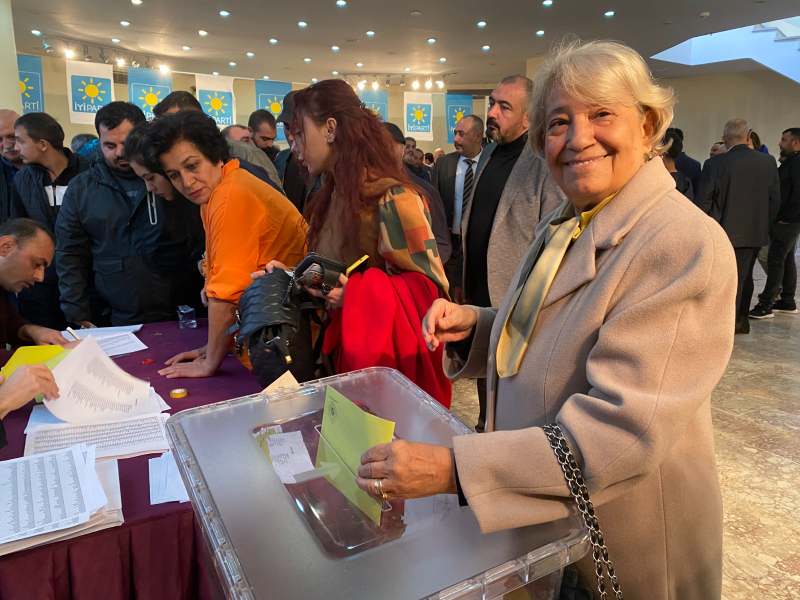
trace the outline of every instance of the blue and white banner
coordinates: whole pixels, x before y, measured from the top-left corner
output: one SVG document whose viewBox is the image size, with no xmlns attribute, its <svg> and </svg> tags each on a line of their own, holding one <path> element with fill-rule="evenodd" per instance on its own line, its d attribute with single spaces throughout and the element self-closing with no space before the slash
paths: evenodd
<svg viewBox="0 0 800 600">
<path fill-rule="evenodd" d="M 214 76 L 195 74 L 197 97 L 205 113 L 213 117 L 218 126 L 223 127 L 236 124 L 236 110 L 235 97 L 233 93 L 233 77 L 221 76 Z"/>
<path fill-rule="evenodd" d="M 433 141 L 432 120 L 432 95 L 429 93 L 422 93 L 404 92 L 404 112 L 405 134 L 407 136 L 413 137 L 417 140 L 429 141 Z"/>
<path fill-rule="evenodd" d="M 101 108 L 114 100 L 114 93 L 112 65 L 67 60 L 66 69 L 70 122 L 80 124 L 94 124 L 95 113 Z"/>
<path fill-rule="evenodd" d="M 17 55 L 21 96 L 22 101 L 23 113 L 26 114 L 33 112 L 44 112 L 44 99 L 41 56 Z"/>
<path fill-rule="evenodd" d="M 257 109 L 264 109 L 270 111 L 276 119 L 279 116 L 283 108 L 283 99 L 292 89 L 291 83 L 277 81 L 255 80 L 255 85 L 256 105 Z M 278 123 L 276 140 L 286 140 L 283 123 Z"/>
<path fill-rule="evenodd" d="M 153 108 L 166 96 L 172 91 L 172 77 L 170 73 L 164 74 L 156 69 L 127 67 L 129 101 L 142 109 L 148 121 L 154 119 Z"/>
<path fill-rule="evenodd" d="M 358 96 L 368 109 L 372 110 L 374 114 L 378 115 L 383 122 L 388 121 L 388 90 L 378 90 L 366 89 L 358 91 Z"/>
<path fill-rule="evenodd" d="M 472 114 L 472 96 L 459 94 L 445 94 L 445 106 L 447 126 L 447 142 L 451 144 L 454 140 L 454 127 L 463 117 Z"/>
</svg>

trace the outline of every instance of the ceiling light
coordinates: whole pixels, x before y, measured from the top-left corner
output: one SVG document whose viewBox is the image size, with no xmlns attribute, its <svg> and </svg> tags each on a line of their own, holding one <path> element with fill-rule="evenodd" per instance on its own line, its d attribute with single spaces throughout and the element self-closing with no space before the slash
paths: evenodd
<svg viewBox="0 0 800 600">
<path fill-rule="evenodd" d="M 307 27 L 307 23 L 303 21 L 301 21 L 297 23 L 300 28 L 304 28 Z"/>
<path fill-rule="evenodd" d="M 207 36 L 208 32 L 204 30 L 199 30 L 198 32 L 200 36 Z"/>
<path fill-rule="evenodd" d="M 43 42 L 45 52 L 48 54 L 53 54 L 54 50 L 54 49 L 51 45 L 46 42 Z"/>
<path fill-rule="evenodd" d="M 165 63 L 161 63 L 159 67 L 160 72 L 163 74 L 167 74 L 169 71 L 170 70 L 167 64 Z"/>
<path fill-rule="evenodd" d="M 389 87 L 391 83 L 390 78 L 387 74 L 385 82 L 386 87 Z"/>
<path fill-rule="evenodd" d="M 370 30 L 366 32 L 367 37 L 368 36 L 371 37 L 375 35 L 375 32 L 371 30 Z"/>
<path fill-rule="evenodd" d="M 232 67 L 236 67 L 236 62 L 231 61 L 230 63 L 229 61 L 229 65 Z"/>
<path fill-rule="evenodd" d="M 132 4 L 136 5 L 140 5 L 142 4 L 142 0 L 131 0 Z"/>
<path fill-rule="evenodd" d="M 429 77 L 425 82 L 425 87 L 426 89 L 430 89 L 431 88 L 433 84 L 431 78 Z"/>
<path fill-rule="evenodd" d="M 334 70 L 333 72 L 332 70 L 332 75 L 336 76 L 340 73 L 339 72 Z"/>
<path fill-rule="evenodd" d="M 418 82 L 418 77 L 415 77 L 415 79 L 412 83 L 412 88 L 416 90 L 417 89 L 420 87 L 419 80 Z"/>
<path fill-rule="evenodd" d="M 41 34 L 42 33 L 38 30 L 35 29 L 31 30 L 31 33 L 36 36 L 40 36 Z"/>
<path fill-rule="evenodd" d="M 315 83 L 319 80 L 316 78 L 312 78 L 311 81 L 313 83 Z"/>
<path fill-rule="evenodd" d="M 305 59 L 304 57 L 304 62 L 309 63 L 311 62 L 311 59 L 307 57 Z"/>
<path fill-rule="evenodd" d="M 251 58 L 254 57 L 254 53 L 252 52 L 248 52 L 246 53 L 247 57 Z"/>
<path fill-rule="evenodd" d="M 64 55 L 65 53 L 66 58 L 71 59 L 74 57 L 74 51 L 68 48 L 64 50 Z"/>
<path fill-rule="evenodd" d="M 146 56 L 145 57 L 145 68 L 151 68 L 150 65 L 150 58 Z"/>
<path fill-rule="evenodd" d="M 278 42 L 278 40 L 274 38 L 272 38 L 268 41 L 272 44 L 277 44 Z"/>
<path fill-rule="evenodd" d="M 612 11 L 608 11 L 604 13 L 604 16 L 607 17 L 613 17 L 615 13 L 613 10 Z"/>
<path fill-rule="evenodd" d="M 359 81 L 357 85 L 357 86 L 359 90 L 363 90 L 365 86 L 365 85 L 364 81 Z"/>
<path fill-rule="evenodd" d="M 405 87 L 406 83 L 405 76 L 401 76 L 400 85 L 401 87 Z"/>
<path fill-rule="evenodd" d="M 375 76 L 373 77 L 372 88 L 373 90 L 377 90 L 379 86 L 377 78 L 377 76 Z"/>
<path fill-rule="evenodd" d="M 430 44 L 434 44 L 436 41 L 436 39 L 434 38 L 428 38 L 427 42 Z"/>
<path fill-rule="evenodd" d="M 131 66 L 135 68 L 138 68 L 140 64 L 139 62 L 132 57 Z"/>
<path fill-rule="evenodd" d="M 340 47 L 335 45 L 331 47 L 332 51 L 339 51 Z"/>
<path fill-rule="evenodd" d="M 410 14 L 411 17 L 418 17 L 422 16 L 422 12 L 418 11 L 412 11 Z"/>
<path fill-rule="evenodd" d="M 122 57 L 118 58 L 116 62 L 118 67 L 122 67 L 125 65 L 125 61 L 124 58 L 120 58 Z"/>
<path fill-rule="evenodd" d="M 83 44 L 83 48 L 84 60 L 88 62 L 92 60 L 92 58 L 90 54 L 89 55 L 88 46 Z"/>
<path fill-rule="evenodd" d="M 116 38 L 111 38 L 111 41 L 116 44 L 119 43 L 120 43 L 120 39 Z"/>
<path fill-rule="evenodd" d="M 545 6 L 550 6 L 553 4 L 553 0 L 543 0 L 542 4 Z"/>
<path fill-rule="evenodd" d="M 545 33 L 545 31 L 543 30 L 538 30 L 536 33 L 537 36 L 543 36 Z"/>
<path fill-rule="evenodd" d="M 188 46 L 184 46 L 181 48 L 185 51 L 188 51 L 192 49 Z"/>
<path fill-rule="evenodd" d="M 224 18 L 225 17 L 227 17 L 231 14 L 227 11 L 223 10 L 219 12 L 220 16 Z"/>
<path fill-rule="evenodd" d="M 484 45 L 482 48 L 482 50 L 486 51 L 490 50 L 490 46 L 488 45 Z"/>
<path fill-rule="evenodd" d="M 120 25 L 124 27 L 127 27 L 131 24 L 127 21 L 123 21 L 125 20 L 121 21 L 120 20 Z"/>
<path fill-rule="evenodd" d="M 344 0 L 337 0 L 336 4 L 341 7 L 346 6 L 347 2 Z"/>
<path fill-rule="evenodd" d="M 270 78 L 270 77 L 266 75 L 262 77 L 262 79 L 267 80 L 271 79 Z"/>
<path fill-rule="evenodd" d="M 363 67 L 363 63 L 360 62 L 355 64 L 357 65 L 355 66 L 359 67 Z"/>
<path fill-rule="evenodd" d="M 481 21 L 477 23 L 477 27 L 482 28 L 483 28 L 486 26 L 486 22 L 485 21 Z"/>
<path fill-rule="evenodd" d="M 101 46 L 99 53 L 99 58 L 103 63 L 107 64 L 110 62 L 110 58 L 106 55 L 103 48 Z"/>
<path fill-rule="evenodd" d="M 405 73 L 406 72 L 410 72 L 411 69 L 409 67 L 405 67 L 407 68 L 404 68 Z"/>
<path fill-rule="evenodd" d="M 444 86 L 444 81 L 442 80 L 437 80 L 435 83 L 439 89 L 442 89 Z"/>
<path fill-rule="evenodd" d="M 219 72 L 214 71 L 213 73 L 212 71 L 212 75 L 217 76 L 219 76 Z"/>
<path fill-rule="evenodd" d="M 442 57 L 438 60 L 442 63 L 446 62 L 447 59 L 444 57 Z"/>
</svg>

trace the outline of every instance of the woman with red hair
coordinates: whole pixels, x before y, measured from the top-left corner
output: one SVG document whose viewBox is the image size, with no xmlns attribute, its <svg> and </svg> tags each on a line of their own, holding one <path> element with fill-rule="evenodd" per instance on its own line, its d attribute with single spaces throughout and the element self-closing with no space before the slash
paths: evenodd
<svg viewBox="0 0 800 600">
<path fill-rule="evenodd" d="M 342 80 L 326 80 L 294 93 L 290 127 L 293 157 L 313 175 L 325 173 L 325 184 L 305 209 L 304 215 L 309 224 L 308 249 L 349 266 L 365 255 L 369 256 L 369 268 L 364 274 L 340 278 L 340 285 L 326 294 L 316 289 L 308 292 L 326 299 L 331 310 L 344 308 L 335 312 L 325 336 L 325 351 L 336 350 L 337 371 L 344 371 L 373 366 L 392 366 L 400 370 L 448 406 L 451 387 L 442 372 L 441 361 L 430 360 L 419 332 L 421 319 L 436 297 L 447 297 L 448 284 L 431 227 L 431 217 L 427 201 L 399 163 L 393 150 L 395 143 L 377 115 L 363 105 L 351 87 Z"/>
</svg>

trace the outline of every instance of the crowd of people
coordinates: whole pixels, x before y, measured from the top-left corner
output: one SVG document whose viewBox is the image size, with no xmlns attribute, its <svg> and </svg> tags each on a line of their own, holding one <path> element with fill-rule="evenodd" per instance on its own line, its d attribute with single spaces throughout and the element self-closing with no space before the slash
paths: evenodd
<svg viewBox="0 0 800 600">
<path fill-rule="evenodd" d="M 641 57 L 625 45 L 608 42 L 572 43 L 556 48 L 531 80 L 518 74 L 502 78 L 490 94 L 486 118 L 468 114 L 454 126 L 454 152 L 425 154 L 396 124 L 381 121 L 343 80 L 324 80 L 286 96 L 280 116 L 257 109 L 246 124 L 219 129 L 190 92 L 174 91 L 155 106 L 153 123 L 133 103 L 112 102 L 96 112 L 96 136 L 77 136 L 68 149 L 62 127 L 48 114 L 0 111 L 3 150 L 0 183 L 0 284 L 10 295 L 0 294 L 0 343 L 66 344 L 59 332 L 66 328 L 137 324 L 175 319 L 177 305 L 193 306 L 208 319 L 208 344 L 175 355 L 158 373 L 169 378 L 214 376 L 232 345 L 239 299 L 252 282 L 277 268 L 290 270 L 311 251 L 348 266 L 366 257 L 368 269 L 340 277 L 335 285 L 306 291 L 327 303 L 324 349 L 338 372 L 370 366 L 395 366 L 449 407 L 451 378 L 476 379 L 481 410 L 476 435 L 456 438 L 452 449 L 400 441 L 376 447 L 363 457 L 358 482 L 366 492 L 396 499 L 452 492 L 472 507 L 484 532 L 566 517 L 574 496 L 552 451 L 555 442 L 571 449 L 596 508 L 618 577 L 633 598 L 667 598 L 677 589 L 685 599 L 720 597 L 722 514 L 713 447 L 709 396 L 725 370 L 736 333 L 748 333 L 750 320 L 797 313 L 795 251 L 800 225 L 800 128 L 787 128 L 780 141 L 780 168 L 744 119 L 731 119 L 704 165 L 684 153 L 684 132 L 672 126 L 675 94 L 655 81 Z M 58 395 L 48 370 L 30 366 L 0 385 L 0 418 L 37 394 Z M 760 252 L 768 281 L 752 311 L 753 269 Z M 281 150 L 274 143 L 281 123 L 290 148 Z M 596 571 L 590 558 L 579 565 L 587 579 Z"/>
</svg>

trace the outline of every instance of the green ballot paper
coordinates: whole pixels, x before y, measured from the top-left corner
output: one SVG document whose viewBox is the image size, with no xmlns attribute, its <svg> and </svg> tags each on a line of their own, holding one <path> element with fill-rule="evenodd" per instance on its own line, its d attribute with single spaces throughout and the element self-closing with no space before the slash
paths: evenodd
<svg viewBox="0 0 800 600">
<path fill-rule="evenodd" d="M 378 444 L 392 442 L 395 423 L 367 413 L 328 385 L 321 429 L 321 437 L 316 464 L 316 468 L 339 465 L 326 479 L 377 524 L 380 524 L 381 504 L 356 486 L 354 479 L 361 463 L 360 458 L 365 451 Z"/>
</svg>

